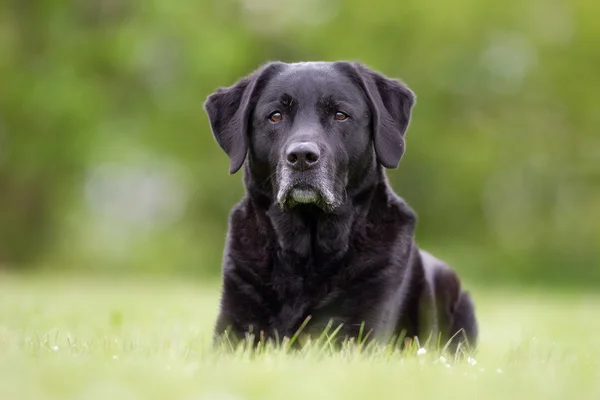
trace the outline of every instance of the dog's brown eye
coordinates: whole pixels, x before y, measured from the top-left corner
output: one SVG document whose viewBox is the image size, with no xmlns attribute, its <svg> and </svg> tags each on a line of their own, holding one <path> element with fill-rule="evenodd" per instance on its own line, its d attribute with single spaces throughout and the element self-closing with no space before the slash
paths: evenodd
<svg viewBox="0 0 600 400">
<path fill-rule="evenodd" d="M 336 120 L 341 121 L 346 120 L 349 116 L 347 114 L 338 111 L 338 112 L 335 113 L 334 118 Z"/>
<path fill-rule="evenodd" d="M 282 120 L 282 114 L 279 112 L 273 112 L 269 117 L 270 121 L 274 122 L 278 122 Z"/>
</svg>

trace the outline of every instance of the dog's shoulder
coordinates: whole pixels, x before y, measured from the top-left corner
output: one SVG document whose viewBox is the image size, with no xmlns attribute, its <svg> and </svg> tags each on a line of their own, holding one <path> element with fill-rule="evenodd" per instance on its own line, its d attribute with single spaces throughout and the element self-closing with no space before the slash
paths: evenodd
<svg viewBox="0 0 600 400">
<path fill-rule="evenodd" d="M 232 228 L 232 227 L 237 228 L 242 224 L 246 224 L 248 215 L 251 211 L 251 204 L 249 200 L 248 196 L 244 196 L 241 200 L 236 203 L 231 209 L 229 215 L 229 227 Z"/>
<path fill-rule="evenodd" d="M 417 220 L 417 216 L 415 212 L 404 199 L 397 195 L 390 185 L 386 182 L 382 182 L 375 190 L 370 211 L 365 218 L 366 226 L 370 236 L 377 241 L 388 241 L 400 236 L 405 240 L 412 240 L 413 235 Z"/>
<path fill-rule="evenodd" d="M 263 264 L 268 259 L 268 247 L 272 233 L 261 222 L 255 206 L 247 196 L 234 205 L 230 213 L 227 238 L 226 256 L 232 261 L 241 266 L 248 264 Z"/>
</svg>

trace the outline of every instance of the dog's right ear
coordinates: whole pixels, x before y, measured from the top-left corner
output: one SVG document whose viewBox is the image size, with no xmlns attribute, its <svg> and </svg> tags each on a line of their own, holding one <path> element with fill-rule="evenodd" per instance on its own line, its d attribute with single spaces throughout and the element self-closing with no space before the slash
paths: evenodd
<svg viewBox="0 0 600 400">
<path fill-rule="evenodd" d="M 249 121 L 251 114 L 254 100 L 261 89 L 268 80 L 284 64 L 278 63 L 268 63 L 253 73 L 227 88 L 220 88 L 208 97 L 204 104 L 204 108 L 208 116 L 213 134 L 219 146 L 223 149 L 230 159 L 230 174 L 237 172 L 244 163 L 248 149 L 249 127 Z"/>
</svg>

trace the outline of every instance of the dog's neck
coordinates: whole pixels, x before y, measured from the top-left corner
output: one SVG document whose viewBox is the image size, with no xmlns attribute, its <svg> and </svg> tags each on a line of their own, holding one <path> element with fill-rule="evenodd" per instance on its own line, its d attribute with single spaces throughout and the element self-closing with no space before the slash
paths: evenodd
<svg viewBox="0 0 600 400">
<path fill-rule="evenodd" d="M 364 230 L 365 226 L 357 226 L 357 220 L 363 224 L 368 225 L 372 216 L 382 212 L 388 202 L 388 188 L 384 171 L 381 167 L 371 175 L 369 181 L 364 181 L 361 187 L 354 189 L 348 188 L 346 201 L 331 211 L 326 212 L 312 205 L 301 205 L 286 211 L 282 210 L 270 194 L 260 190 L 253 182 L 246 180 L 248 197 L 263 229 L 271 230 L 275 233 L 282 255 L 304 259 L 310 258 L 323 261 L 334 261 L 342 258 L 349 251 L 354 234 Z M 370 212 L 376 210 L 375 214 Z"/>
</svg>

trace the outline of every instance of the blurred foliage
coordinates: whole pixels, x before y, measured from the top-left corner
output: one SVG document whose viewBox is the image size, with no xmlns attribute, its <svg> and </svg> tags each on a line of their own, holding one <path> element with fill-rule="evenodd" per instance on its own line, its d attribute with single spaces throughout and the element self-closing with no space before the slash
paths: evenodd
<svg viewBox="0 0 600 400">
<path fill-rule="evenodd" d="M 407 151 L 399 170 L 388 172 L 395 189 L 419 212 L 419 243 L 452 263 L 466 278 L 486 283 L 499 281 L 600 284 L 600 113 L 600 52 L 598 48 L 600 3 L 583 0 L 536 0 L 518 1 L 464 0 L 458 3 L 439 0 L 380 1 L 377 5 L 357 0 L 211 0 L 146 1 L 138 0 L 6 0 L 0 3 L 0 263 L 7 268 L 49 267 L 70 269 L 193 274 L 209 277 L 218 275 L 229 209 L 243 194 L 239 175 L 228 177 L 226 158 L 212 138 L 201 103 L 216 87 L 229 85 L 267 60 L 360 60 L 390 76 L 402 78 L 417 93 L 418 102 L 407 138 Z"/>
</svg>

